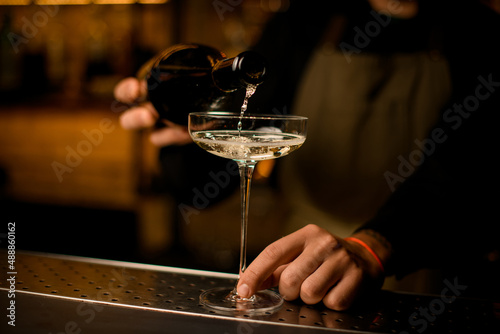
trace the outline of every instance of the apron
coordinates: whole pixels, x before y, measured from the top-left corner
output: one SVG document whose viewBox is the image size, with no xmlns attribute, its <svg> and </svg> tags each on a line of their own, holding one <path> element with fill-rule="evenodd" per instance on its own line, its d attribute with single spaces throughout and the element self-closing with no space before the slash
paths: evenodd
<svg viewBox="0 0 500 334">
<path fill-rule="evenodd" d="M 407 157 L 412 152 L 419 149 L 414 140 L 423 140 L 435 122 L 450 93 L 450 79 L 446 59 L 426 52 L 383 55 L 377 54 L 351 54 L 349 63 L 344 55 L 328 43 L 317 48 L 312 55 L 302 80 L 294 103 L 293 114 L 309 117 L 307 139 L 301 148 L 281 161 L 281 183 L 291 212 L 285 226 L 286 232 L 292 232 L 310 223 L 316 224 L 341 237 L 346 237 L 375 214 L 377 210 L 387 199 L 392 191 L 384 175 L 388 171 L 396 174 L 402 157 Z"/>
</svg>

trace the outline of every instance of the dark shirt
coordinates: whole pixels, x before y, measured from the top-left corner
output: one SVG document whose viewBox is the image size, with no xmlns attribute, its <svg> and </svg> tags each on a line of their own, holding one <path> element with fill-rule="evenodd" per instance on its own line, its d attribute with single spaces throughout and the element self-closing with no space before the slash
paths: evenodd
<svg viewBox="0 0 500 334">
<path fill-rule="evenodd" d="M 500 248 L 500 222 L 497 215 L 499 182 L 498 163 L 495 154 L 498 150 L 500 99 L 500 56 L 499 49 L 500 15 L 478 2 L 471 2 L 466 5 L 454 3 L 442 15 L 444 51 L 449 61 L 452 78 L 453 93 L 436 126 L 430 131 L 424 150 L 424 159 L 415 173 L 406 179 L 374 218 L 362 228 L 374 229 L 386 237 L 392 244 L 394 255 L 389 267 L 391 272 L 401 276 L 422 267 L 434 267 L 443 269 L 448 275 L 453 275 L 470 288 L 471 295 L 493 298 L 500 298 L 498 286 L 500 275 L 498 252 Z"/>
</svg>

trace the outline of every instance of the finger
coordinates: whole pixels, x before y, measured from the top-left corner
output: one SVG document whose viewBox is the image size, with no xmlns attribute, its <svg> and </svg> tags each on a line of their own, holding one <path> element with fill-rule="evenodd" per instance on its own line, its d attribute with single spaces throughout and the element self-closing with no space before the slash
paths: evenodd
<svg viewBox="0 0 500 334">
<path fill-rule="evenodd" d="M 126 103 L 133 103 L 143 98 L 147 95 L 147 89 L 145 81 L 140 81 L 135 78 L 131 77 L 122 80 L 115 86 L 114 93 L 115 98 L 120 101 Z"/>
<path fill-rule="evenodd" d="M 121 126 L 125 129 L 132 130 L 146 128 L 153 126 L 157 120 L 158 116 L 151 104 L 148 103 L 143 105 L 136 107 L 131 108 L 120 115 L 120 122 Z"/>
<path fill-rule="evenodd" d="M 300 254 L 304 246 L 304 239 L 301 234 L 302 229 L 280 239 L 266 247 L 246 269 L 244 273 L 241 276 L 238 283 L 238 293 L 243 297 L 251 297 L 275 271 L 280 266 L 288 263 Z M 273 281 L 277 278 L 273 277 Z"/>
<path fill-rule="evenodd" d="M 358 295 L 362 287 L 362 274 L 360 270 L 353 269 L 347 271 L 339 280 L 336 286 L 334 287 L 328 292 L 322 302 L 329 308 L 338 311 L 343 311 L 349 308 L 353 303 L 355 299 Z"/>
<path fill-rule="evenodd" d="M 301 294 L 302 286 L 306 279 L 319 268 L 323 260 L 321 255 L 318 256 L 313 248 L 309 247 L 292 262 L 288 266 L 281 275 L 279 283 L 279 290 L 284 299 L 289 301 L 297 299 Z"/>
<path fill-rule="evenodd" d="M 337 238 L 323 229 L 316 227 L 310 227 L 312 237 L 308 238 L 305 242 L 305 249 L 286 269 L 281 276 L 279 286 L 280 292 L 286 300 L 294 300 L 300 296 L 304 302 L 311 304 L 319 302 L 330 287 L 335 284 L 335 280 L 331 281 L 332 275 L 336 273 L 332 266 L 337 258 L 340 259 L 345 258 L 346 252 Z M 321 274 L 318 274 L 318 269 Z"/>
<path fill-rule="evenodd" d="M 255 290 L 262 290 L 278 286 L 282 272 L 285 270 L 288 265 L 289 264 L 285 264 L 278 267 L 269 277 L 264 280 L 260 287 L 259 287 Z"/>
<path fill-rule="evenodd" d="M 151 143 L 158 147 L 172 145 L 183 145 L 193 142 L 186 127 L 184 127 L 177 125 L 173 126 L 168 126 L 164 128 L 159 129 L 151 133 L 150 138 Z"/>
<path fill-rule="evenodd" d="M 278 286 L 279 280 L 280 282 L 280 277 L 283 271 L 287 267 L 288 263 L 280 266 L 267 278 L 263 281 L 261 285 L 257 287 L 254 291 L 251 291 L 247 284 L 240 279 L 238 283 L 237 293 L 244 298 L 249 298 L 257 291 L 264 290 L 269 288 Z"/>
<path fill-rule="evenodd" d="M 331 256 L 314 271 L 311 275 L 306 278 L 302 284 L 300 292 L 300 298 L 307 304 L 315 304 L 321 301 L 332 287 L 336 285 L 342 276 L 346 266 L 350 263 L 346 262 L 346 258 L 339 254 Z"/>
</svg>

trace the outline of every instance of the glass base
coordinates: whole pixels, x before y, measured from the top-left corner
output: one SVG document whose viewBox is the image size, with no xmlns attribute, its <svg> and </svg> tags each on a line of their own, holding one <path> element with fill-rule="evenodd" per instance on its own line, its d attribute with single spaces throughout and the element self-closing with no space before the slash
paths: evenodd
<svg viewBox="0 0 500 334">
<path fill-rule="evenodd" d="M 278 310 L 283 305 L 283 298 L 276 292 L 269 290 L 263 290 L 256 292 L 251 298 L 242 298 L 235 294 L 233 288 L 215 288 L 203 292 L 200 296 L 200 303 L 206 307 L 217 311 L 233 315 L 236 314 L 261 315 L 270 314 Z"/>
</svg>

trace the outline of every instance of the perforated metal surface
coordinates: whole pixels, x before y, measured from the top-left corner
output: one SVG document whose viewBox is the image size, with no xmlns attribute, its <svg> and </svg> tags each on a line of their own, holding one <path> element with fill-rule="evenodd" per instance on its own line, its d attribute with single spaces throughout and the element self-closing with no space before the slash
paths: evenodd
<svg viewBox="0 0 500 334">
<path fill-rule="evenodd" d="M 151 312 L 161 312 L 191 318 L 195 322 L 199 319 L 230 319 L 256 324 L 262 324 L 290 328 L 302 328 L 313 331 L 337 330 L 343 332 L 407 333 L 496 333 L 498 322 L 494 315 L 496 305 L 489 302 L 456 299 L 451 303 L 444 304 L 435 296 L 419 296 L 383 291 L 362 308 L 345 312 L 336 312 L 328 309 L 321 305 L 310 306 L 297 302 L 286 302 L 277 313 L 260 316 L 250 316 L 246 315 L 234 316 L 219 314 L 200 305 L 198 298 L 201 292 L 213 287 L 233 286 L 235 282 L 235 275 L 190 270 L 66 256 L 18 253 L 16 259 L 16 295 L 25 294 L 50 300 L 65 300 L 112 305 L 120 310 L 133 308 Z M 9 290 L 9 285 L 6 279 L 0 279 L 0 290 Z M 2 276 L 9 271 L 5 265 L 2 269 Z M 126 321 L 118 316 L 116 321 Z"/>
</svg>

